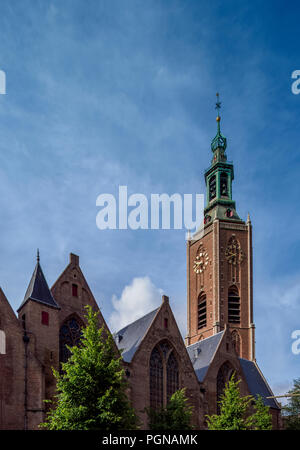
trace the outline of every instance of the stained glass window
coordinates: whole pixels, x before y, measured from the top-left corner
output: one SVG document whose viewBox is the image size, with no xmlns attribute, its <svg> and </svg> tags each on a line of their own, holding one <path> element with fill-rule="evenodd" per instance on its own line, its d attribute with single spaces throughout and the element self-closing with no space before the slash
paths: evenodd
<svg viewBox="0 0 300 450">
<path fill-rule="evenodd" d="M 65 321 L 60 330 L 59 340 L 60 348 L 60 362 L 66 362 L 70 356 L 70 352 L 67 347 L 68 346 L 72 347 L 78 345 L 80 341 L 81 335 L 81 326 L 75 317 L 71 317 Z"/>
<path fill-rule="evenodd" d="M 150 363 L 150 406 L 156 409 L 163 406 L 163 365 L 161 356 L 159 351 L 157 347 L 155 347 L 151 354 Z"/>
<path fill-rule="evenodd" d="M 177 360 L 173 349 L 167 340 L 163 340 L 152 351 L 150 359 L 150 406 L 156 409 L 166 405 L 166 403 L 170 398 L 173 393 L 179 389 L 179 369 Z"/>
<path fill-rule="evenodd" d="M 167 401 L 170 399 L 171 395 L 179 389 L 179 375 L 178 364 L 173 351 L 170 353 L 167 363 Z"/>
</svg>

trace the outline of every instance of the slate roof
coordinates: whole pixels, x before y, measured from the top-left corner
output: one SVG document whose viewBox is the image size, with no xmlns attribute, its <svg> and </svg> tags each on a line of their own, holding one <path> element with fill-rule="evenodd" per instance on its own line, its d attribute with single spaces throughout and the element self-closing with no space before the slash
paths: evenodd
<svg viewBox="0 0 300 450">
<path fill-rule="evenodd" d="M 202 382 L 206 374 L 210 364 L 217 349 L 223 335 L 225 331 L 222 331 L 214 335 L 205 339 L 201 340 L 194 344 L 188 346 L 187 351 L 192 363 L 196 374 L 199 381 Z"/>
<path fill-rule="evenodd" d="M 114 334 L 114 339 L 119 350 L 123 349 L 122 356 L 125 361 L 130 363 L 140 344 L 151 324 L 159 308 L 158 308 L 120 330 Z M 203 381 L 222 338 L 224 333 L 224 330 L 214 335 L 188 346 L 187 350 L 199 382 Z M 265 398 L 273 395 L 255 362 L 239 358 L 240 363 L 251 394 L 256 397 L 261 394 L 265 405 L 276 409 L 280 409 L 276 401 L 277 400 Z"/>
<path fill-rule="evenodd" d="M 117 346 L 119 350 L 123 349 L 122 356 L 125 362 L 131 362 L 132 359 L 140 344 L 155 316 L 159 308 L 157 308 L 151 312 L 120 330 L 114 334 L 114 338 Z"/>
<path fill-rule="evenodd" d="M 244 374 L 251 394 L 256 397 L 259 395 L 262 397 L 265 405 L 276 409 L 280 409 L 275 399 L 271 399 L 265 398 L 273 395 L 273 394 L 261 374 L 259 370 L 257 365 L 253 362 L 242 358 L 239 358 L 242 369 Z"/>
<path fill-rule="evenodd" d="M 25 294 L 24 299 L 18 310 L 19 311 L 25 304 L 28 300 L 32 300 L 55 308 L 60 308 L 56 302 L 53 297 L 49 288 L 41 267 L 39 261 L 38 261 L 30 281 L 29 285 Z"/>
</svg>

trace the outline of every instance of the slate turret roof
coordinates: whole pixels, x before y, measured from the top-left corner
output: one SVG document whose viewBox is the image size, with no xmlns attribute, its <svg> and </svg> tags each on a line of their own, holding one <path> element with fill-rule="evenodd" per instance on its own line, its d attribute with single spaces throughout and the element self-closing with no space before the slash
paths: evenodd
<svg viewBox="0 0 300 450">
<path fill-rule="evenodd" d="M 54 299 L 49 288 L 41 267 L 39 261 L 39 257 L 36 265 L 28 287 L 24 297 L 23 301 L 18 309 L 18 311 L 30 300 L 44 304 L 51 307 L 60 309 L 58 305 Z"/>
</svg>

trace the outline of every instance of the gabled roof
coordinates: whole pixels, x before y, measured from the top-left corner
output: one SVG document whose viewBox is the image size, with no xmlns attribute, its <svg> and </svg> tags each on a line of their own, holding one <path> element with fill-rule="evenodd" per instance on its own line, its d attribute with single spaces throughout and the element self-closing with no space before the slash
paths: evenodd
<svg viewBox="0 0 300 450">
<path fill-rule="evenodd" d="M 28 300 L 32 300 L 55 308 L 60 308 L 56 302 L 53 297 L 49 288 L 41 267 L 38 260 L 35 269 L 32 276 L 23 301 L 18 310 L 19 311 L 25 304 Z"/>
<path fill-rule="evenodd" d="M 117 346 L 119 350 L 123 350 L 122 353 L 123 360 L 130 363 L 141 342 L 153 320 L 159 308 L 157 308 L 151 312 L 120 330 L 114 334 L 114 338 Z"/>
<path fill-rule="evenodd" d="M 254 397 L 261 396 L 263 400 L 265 405 L 276 409 L 280 409 L 275 399 L 270 399 L 266 398 L 273 395 L 273 394 L 268 385 L 266 381 L 263 377 L 256 363 L 242 358 L 239 358 L 240 363 L 249 388 L 250 392 Z"/>
<path fill-rule="evenodd" d="M 205 339 L 201 340 L 194 344 L 188 346 L 187 351 L 192 363 L 196 374 L 199 381 L 202 382 L 206 374 L 210 364 L 217 349 L 223 335 L 225 331 L 222 331 L 214 335 Z"/>
</svg>

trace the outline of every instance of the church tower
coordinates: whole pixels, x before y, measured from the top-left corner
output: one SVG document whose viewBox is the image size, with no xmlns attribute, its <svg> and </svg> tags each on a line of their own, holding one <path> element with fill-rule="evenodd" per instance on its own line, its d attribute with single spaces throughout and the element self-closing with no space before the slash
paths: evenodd
<svg viewBox="0 0 300 450">
<path fill-rule="evenodd" d="M 189 345 L 218 333 L 227 327 L 230 331 L 237 354 L 241 357 L 250 360 L 255 360 L 255 345 L 253 315 L 252 239 L 252 228 L 249 215 L 246 222 L 240 219 L 236 211 L 236 204 L 232 197 L 232 183 L 234 179 L 234 170 L 232 162 L 227 161 L 226 149 L 227 141 L 221 132 L 219 111 L 221 104 L 217 93 L 217 133 L 211 143 L 212 158 L 210 167 L 205 171 L 206 195 L 206 206 L 204 210 L 204 223 L 187 243 L 187 300 L 188 332 L 185 344 Z"/>
</svg>

